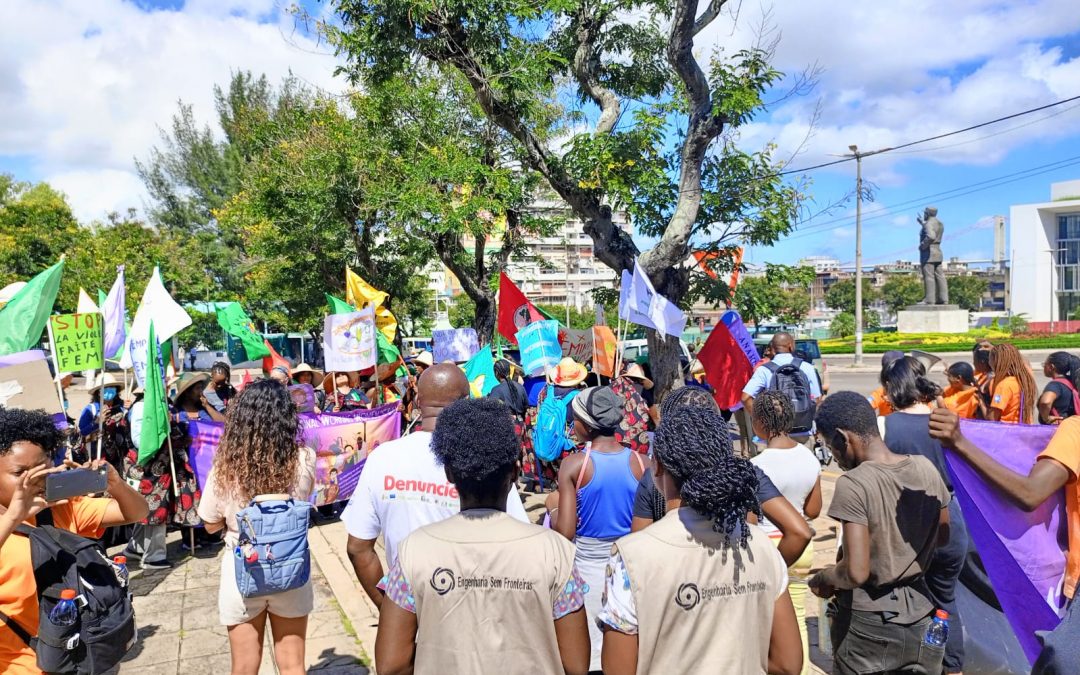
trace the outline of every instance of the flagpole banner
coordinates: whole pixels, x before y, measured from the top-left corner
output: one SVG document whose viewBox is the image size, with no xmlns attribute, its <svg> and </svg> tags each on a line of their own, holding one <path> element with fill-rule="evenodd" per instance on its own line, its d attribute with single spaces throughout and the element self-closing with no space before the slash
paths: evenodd
<svg viewBox="0 0 1080 675">
<path fill-rule="evenodd" d="M 558 333 L 558 337 L 562 351 L 562 356 L 573 358 L 576 362 L 584 364 L 593 359 L 593 330 L 582 330 L 560 327 Z"/>
<path fill-rule="evenodd" d="M 607 377 L 615 377 L 615 364 L 618 347 L 617 339 L 610 326 L 594 326 L 592 330 L 593 350 L 592 348 L 593 370 L 600 375 Z"/>
<path fill-rule="evenodd" d="M 539 321 L 543 319 L 540 312 L 518 287 L 514 283 L 505 272 L 501 272 L 497 299 L 498 305 L 497 330 L 505 339 L 516 344 L 516 333 L 533 321 Z"/>
<path fill-rule="evenodd" d="M 462 367 L 469 382 L 471 397 L 476 398 L 487 396 L 498 383 L 494 371 L 494 359 L 488 346 L 477 351 Z"/>
<path fill-rule="evenodd" d="M 325 368 L 329 372 L 340 372 L 357 371 L 376 366 L 377 353 L 375 335 L 374 313 L 372 307 L 352 313 L 330 315 L 325 318 L 323 338 Z"/>
<path fill-rule="evenodd" d="M 59 415 L 63 418 L 63 408 L 57 389 L 50 374 L 46 354 L 40 350 L 32 350 L 3 356 L 0 360 L 0 406 L 11 408 L 31 410 L 41 409 L 55 417 Z"/>
<path fill-rule="evenodd" d="M 45 329 L 59 290 L 64 264 L 63 260 L 38 274 L 20 288 L 0 310 L 0 355 L 11 354 L 32 349 L 40 343 L 42 333 Z"/>
<path fill-rule="evenodd" d="M 628 271 L 623 270 L 621 279 L 619 309 L 619 316 L 622 320 L 649 328 L 657 328 L 647 313 L 642 313 L 637 309 L 636 296 L 633 289 L 634 283 L 634 278 Z"/>
<path fill-rule="evenodd" d="M 218 324 L 228 335 L 237 338 L 241 343 L 246 357 L 237 362 L 255 360 L 268 356 L 270 352 L 262 335 L 256 332 L 255 325 L 238 302 L 231 302 L 216 309 L 215 313 Z"/>
<path fill-rule="evenodd" d="M 741 400 L 742 390 L 753 374 L 754 368 L 737 339 L 723 320 L 716 324 L 696 356 L 705 369 L 706 381 L 712 386 L 714 399 L 722 410 L 735 410 L 741 408 Z"/>
<path fill-rule="evenodd" d="M 731 336 L 736 342 L 743 353 L 746 357 L 751 366 L 755 366 L 761 359 L 753 340 L 741 318 L 741 316 L 736 310 L 728 310 L 721 315 L 720 320 L 727 328 Z"/>
<path fill-rule="evenodd" d="M 125 289 L 124 266 L 119 266 L 116 279 L 108 294 L 100 304 L 105 324 L 104 328 L 103 351 L 105 358 L 113 359 L 121 352 L 126 338 L 125 315 Z"/>
<path fill-rule="evenodd" d="M 83 288 L 80 287 L 76 310 L 78 314 L 102 313 L 100 309 L 94 302 Z"/>
<path fill-rule="evenodd" d="M 387 293 L 375 288 L 346 266 L 346 301 L 355 307 L 362 307 L 369 304 L 375 307 L 380 306 L 389 297 Z"/>
<path fill-rule="evenodd" d="M 438 364 L 447 361 L 458 363 L 467 361 L 480 350 L 477 334 L 473 328 L 459 328 L 444 330 L 436 330 L 432 332 L 433 346 L 433 361 Z"/>
<path fill-rule="evenodd" d="M 547 320 L 532 322 L 515 335 L 520 349 L 521 363 L 524 372 L 531 375 L 543 375 L 548 369 L 557 365 L 562 357 L 562 348 L 558 340 L 558 321 Z"/>
<path fill-rule="evenodd" d="M 987 482 L 964 460 L 947 449 L 945 456 L 968 531 L 978 551 L 1000 604 L 1029 661 L 1033 664 L 1042 648 L 1035 632 L 1052 630 L 1058 625 L 1064 605 L 1063 588 L 1068 537 L 1064 493 L 1060 490 L 1032 511 L 1025 511 Z M 1053 426 L 1007 424 L 961 419 L 961 430 L 966 437 L 1000 464 L 1022 475 L 1027 475 L 1055 431 Z"/>
<path fill-rule="evenodd" d="M 316 453 L 315 487 L 310 499 L 317 506 L 348 500 L 354 491 L 368 456 L 382 444 L 400 437 L 401 417 L 396 404 L 389 404 L 370 410 L 358 410 L 342 414 L 300 415 L 303 443 Z M 224 423 L 204 421 L 192 421 L 187 423 L 190 439 L 189 458 L 199 486 L 204 490 L 223 431 Z"/>
<path fill-rule="evenodd" d="M 103 317 L 97 313 L 78 314 L 56 315 L 50 317 L 54 351 L 59 372 L 71 372 L 103 368 L 103 350 Z"/>
<path fill-rule="evenodd" d="M 191 318 L 181 306 L 175 302 L 165 287 L 161 278 L 159 269 L 155 267 L 143 295 L 129 331 L 127 348 L 121 356 L 120 363 L 121 368 L 131 368 L 135 371 L 140 385 L 144 384 L 142 376 L 145 371 L 146 338 L 148 334 L 150 321 L 154 322 L 158 343 L 163 343 L 185 328 L 191 325 Z M 140 369 L 135 362 L 140 359 L 144 366 Z"/>
</svg>

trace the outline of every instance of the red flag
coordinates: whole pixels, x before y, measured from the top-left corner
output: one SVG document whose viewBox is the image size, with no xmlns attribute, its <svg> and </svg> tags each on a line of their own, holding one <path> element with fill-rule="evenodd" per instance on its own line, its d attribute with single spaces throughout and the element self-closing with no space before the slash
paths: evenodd
<svg viewBox="0 0 1080 675">
<path fill-rule="evenodd" d="M 499 333 L 513 344 L 517 344 L 516 333 L 529 323 L 536 321 L 543 320 L 543 316 L 506 274 L 501 271 L 498 295 L 498 319 L 497 326 Z"/>
<path fill-rule="evenodd" d="M 718 321 L 698 354 L 698 358 L 704 367 L 707 381 L 714 388 L 714 398 L 721 409 L 730 410 L 740 402 L 742 390 L 753 374 L 753 367 L 725 324 Z"/>
<path fill-rule="evenodd" d="M 268 341 L 264 340 L 264 344 L 271 354 L 262 358 L 262 366 L 264 373 L 269 373 L 275 367 L 280 366 L 284 367 L 287 371 L 291 372 L 291 368 L 289 363 L 286 359 L 276 352 L 272 346 Z"/>
<path fill-rule="evenodd" d="M 253 382 L 253 379 L 249 371 L 245 370 L 243 377 L 240 384 L 237 388 L 238 391 L 243 390 L 245 387 Z"/>
</svg>

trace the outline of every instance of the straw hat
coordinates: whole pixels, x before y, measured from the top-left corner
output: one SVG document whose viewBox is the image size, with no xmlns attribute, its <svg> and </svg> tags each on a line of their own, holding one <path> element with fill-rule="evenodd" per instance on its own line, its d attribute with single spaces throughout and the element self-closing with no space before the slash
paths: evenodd
<svg viewBox="0 0 1080 675">
<path fill-rule="evenodd" d="M 627 369 L 624 375 L 629 379 L 634 379 L 641 382 L 645 389 L 652 389 L 654 385 L 653 381 L 646 376 L 641 365 L 633 362 Z"/>
<path fill-rule="evenodd" d="M 312 382 L 316 383 L 323 379 L 323 375 L 322 371 L 316 370 L 306 363 L 301 363 L 292 370 L 292 378 L 296 379 L 299 374 L 304 373 L 313 373 Z"/>
<path fill-rule="evenodd" d="M 88 389 L 88 393 L 92 396 L 94 392 L 98 391 L 104 387 L 115 386 L 121 388 L 126 384 L 123 380 L 110 373 L 103 373 L 98 375 L 93 386 Z"/>
<path fill-rule="evenodd" d="M 426 367 L 431 367 L 434 363 L 433 356 L 428 350 L 423 350 L 413 358 L 413 364 L 422 365 Z"/>
<path fill-rule="evenodd" d="M 569 357 L 565 357 L 560 361 L 558 365 L 549 372 L 548 376 L 550 381 L 557 386 L 568 387 L 574 387 L 582 383 L 586 378 L 588 374 L 586 368 Z"/>
<path fill-rule="evenodd" d="M 204 383 L 209 380 L 209 376 L 205 373 L 197 373 L 193 374 L 186 374 L 180 377 L 177 382 L 175 391 L 172 397 L 174 402 L 180 399 L 185 392 L 197 383 Z"/>
</svg>

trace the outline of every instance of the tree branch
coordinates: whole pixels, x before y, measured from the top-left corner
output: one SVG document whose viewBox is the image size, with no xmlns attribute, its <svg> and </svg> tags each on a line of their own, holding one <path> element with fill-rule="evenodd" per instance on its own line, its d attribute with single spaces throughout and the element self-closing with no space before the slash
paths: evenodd
<svg viewBox="0 0 1080 675">
<path fill-rule="evenodd" d="M 711 0 L 710 4 L 702 15 L 694 22 L 692 34 L 695 36 L 714 21 L 718 16 L 722 7 L 726 4 L 727 0 Z"/>
<path fill-rule="evenodd" d="M 597 75 L 601 64 L 595 42 L 598 35 L 603 28 L 603 17 L 594 13 L 595 7 L 589 3 L 582 3 L 579 13 L 575 17 L 575 28 L 574 32 L 578 45 L 571 64 L 571 68 L 583 91 L 602 111 L 594 131 L 598 135 L 612 133 L 622 110 L 618 96 L 600 83 Z"/>
</svg>

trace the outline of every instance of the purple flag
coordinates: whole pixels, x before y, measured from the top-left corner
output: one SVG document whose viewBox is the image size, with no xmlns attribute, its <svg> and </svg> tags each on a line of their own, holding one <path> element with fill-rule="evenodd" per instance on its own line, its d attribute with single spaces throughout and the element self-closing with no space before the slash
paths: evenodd
<svg viewBox="0 0 1080 675">
<path fill-rule="evenodd" d="M 755 366 L 761 359 L 753 340 L 745 326 L 740 314 L 734 310 L 728 310 L 719 318 L 727 327 L 732 336 L 750 363 L 751 367 Z"/>
<path fill-rule="evenodd" d="M 988 483 L 966 462 L 951 452 L 945 451 L 956 494 L 970 535 L 979 553 L 1004 612 L 1029 661 L 1033 663 L 1042 649 L 1035 632 L 1052 630 L 1060 621 L 1060 612 L 1064 604 L 1062 592 L 1065 567 L 1065 553 L 1068 549 L 1064 495 L 1060 491 L 1030 513 L 1026 512 Z M 962 433 L 997 462 L 1026 476 L 1055 431 L 1056 427 L 961 420 Z"/>
<path fill-rule="evenodd" d="M 123 347 L 126 339 L 125 318 L 125 293 L 124 266 L 119 266 L 117 276 L 101 308 L 104 319 L 103 344 L 103 353 L 105 358 L 110 359 L 115 358 Z"/>
</svg>

